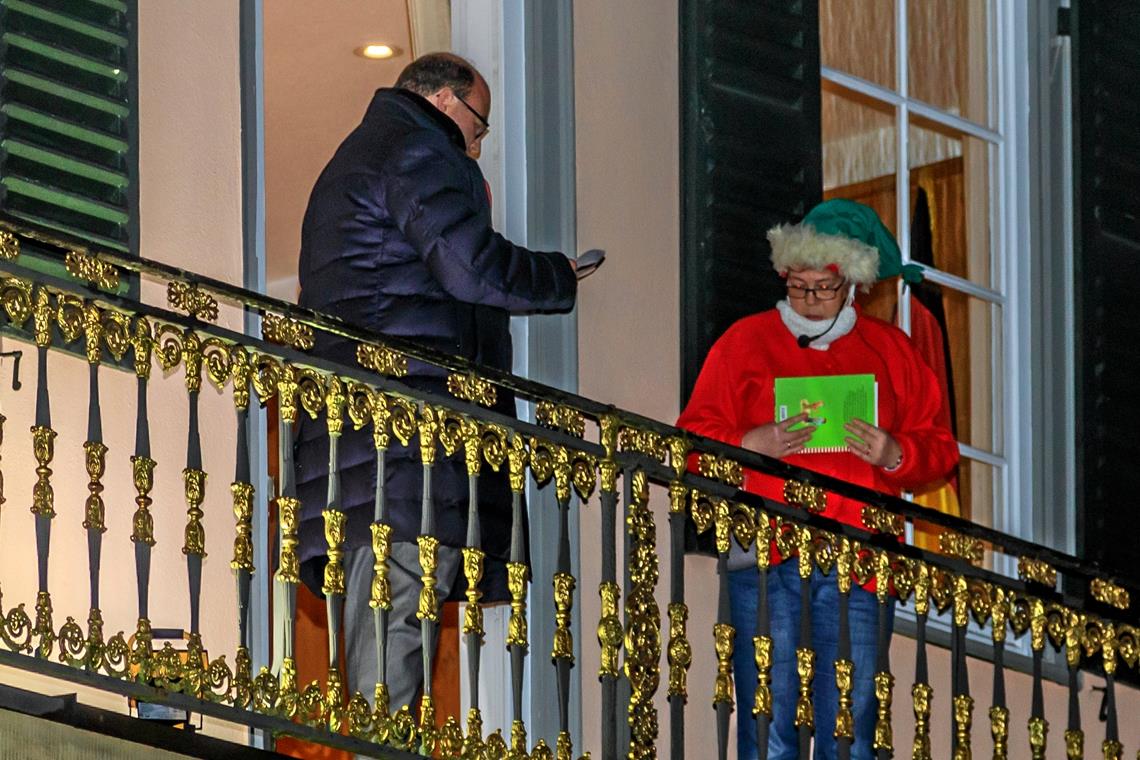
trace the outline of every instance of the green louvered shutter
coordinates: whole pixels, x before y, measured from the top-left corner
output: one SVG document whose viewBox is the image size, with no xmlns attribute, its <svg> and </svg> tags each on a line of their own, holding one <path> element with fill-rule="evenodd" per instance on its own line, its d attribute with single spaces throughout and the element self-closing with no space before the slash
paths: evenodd
<svg viewBox="0 0 1140 760">
<path fill-rule="evenodd" d="M 137 96 L 135 54 L 136 0 L 0 0 L 0 208 L 6 217 L 48 232 L 85 241 L 99 247 L 134 253 L 137 239 Z"/>
</svg>

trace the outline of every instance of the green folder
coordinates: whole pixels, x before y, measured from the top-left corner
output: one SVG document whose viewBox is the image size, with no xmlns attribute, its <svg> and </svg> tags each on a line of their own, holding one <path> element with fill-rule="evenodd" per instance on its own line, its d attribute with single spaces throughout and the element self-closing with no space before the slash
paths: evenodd
<svg viewBox="0 0 1140 760">
<path fill-rule="evenodd" d="M 849 434 L 845 429 L 846 423 L 857 418 L 877 426 L 878 422 L 877 383 L 873 374 L 858 374 L 775 378 L 775 420 L 782 421 L 807 411 L 811 422 L 818 427 L 804 448 L 804 453 L 831 453 L 847 451 L 845 439 Z"/>
</svg>

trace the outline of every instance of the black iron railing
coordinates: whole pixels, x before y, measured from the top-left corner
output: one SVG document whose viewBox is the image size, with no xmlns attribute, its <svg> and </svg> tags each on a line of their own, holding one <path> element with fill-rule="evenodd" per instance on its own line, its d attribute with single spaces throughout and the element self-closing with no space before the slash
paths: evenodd
<svg viewBox="0 0 1140 760">
<path fill-rule="evenodd" d="M 1046 738 L 1041 668 L 1047 647 L 1065 652 L 1071 703 L 1076 706 L 1078 670 L 1100 668 L 1107 676 L 1109 716 L 1101 753 L 1121 757 L 1113 694 L 1117 667 L 1135 668 L 1140 652 L 1132 593 L 1101 568 L 1045 547 L 907 502 L 688 433 L 668 425 L 412 344 L 362 331 L 339 320 L 154 262 L 79 248 L 6 223 L 0 236 L 0 320 L 6 335 L 36 346 L 35 423 L 31 430 L 38 590 L 33 612 L 0 598 L 0 662 L 379 757 L 406 752 L 452 757 L 572 758 L 571 716 L 584 708 L 571 702 L 571 668 L 584 667 L 600 677 L 600 719 L 602 757 L 684 756 L 686 721 L 705 715 L 711 698 L 720 757 L 727 754 L 733 699 L 732 656 L 736 635 L 728 612 L 727 561 L 732 541 L 753 552 L 761 578 L 756 648 L 757 680 L 754 718 L 763 737 L 772 715 L 772 647 L 764 588 L 771 548 L 797 565 L 802 584 L 818 569 L 835 580 L 840 596 L 836 726 L 815 725 L 811 709 L 816 655 L 808 645 L 796 648 L 800 688 L 795 710 L 802 748 L 821 730 L 834 734 L 843 757 L 852 745 L 850 636 L 846 606 L 852 583 L 876 582 L 880 631 L 887 632 L 891 604 L 912 604 L 917 622 L 917 653 L 909 709 L 901 710 L 886 648 L 880 646 L 875 678 L 878 718 L 873 740 L 881 758 L 907 749 L 893 746 L 893 724 L 914 720 L 913 758 L 929 758 L 933 692 L 927 661 L 926 625 L 933 610 L 951 614 L 953 671 L 949 696 L 937 701 L 955 721 L 954 757 L 969 757 L 976 696 L 966 669 L 966 632 L 971 620 L 989 630 L 995 671 L 988 713 L 994 757 L 1044 755 Z M 422 576 L 416 610 L 425 649 L 431 650 L 440 623 L 434 507 L 430 495 L 431 473 L 441 457 L 463 457 L 473 506 L 486 470 L 507 470 L 513 502 L 508 633 L 496 642 L 484 630 L 481 586 L 485 560 L 478 510 L 471 509 L 461 567 L 468 588 L 462 627 L 472 708 L 467 716 L 436 716 L 430 657 L 423 662 L 425 691 L 417 705 L 391 705 L 387 688 L 387 662 L 387 622 L 394 613 L 388 574 L 393 535 L 383 487 L 377 488 L 370 540 L 374 561 L 370 598 L 376 627 L 378 672 L 372 694 L 346 694 L 341 676 L 340 613 L 346 594 L 338 442 L 346 429 L 371 430 L 380 482 L 391 441 L 420 444 L 425 488 L 418 553 Z M 170 505 L 154 508 L 153 412 L 147 404 L 156 362 L 165 374 L 178 373 L 188 401 L 186 420 L 161 419 L 163 430 L 185 432 L 183 553 L 189 593 L 186 652 L 155 644 L 148 602 L 171 579 L 151 573 L 154 521 L 171 519 Z M 291 457 L 296 424 L 302 414 L 324 420 L 330 442 L 329 497 L 322 505 L 328 560 L 322 583 L 329 610 L 330 654 L 325 683 L 298 684 L 295 637 L 299 507 Z M 110 365 L 135 372 L 135 446 L 130 459 L 135 495 L 131 535 L 105 535 L 107 448 L 103 440 L 100 374 Z M 597 490 L 600 504 L 600 615 L 582 628 L 598 631 L 599 662 L 575 663 L 571 617 L 581 581 L 572 574 L 571 513 Z M 201 627 L 205 530 L 232 530 L 239 645 L 231 660 L 210 654 Z M 52 527 L 60 520 L 81 520 L 87 536 L 90 597 L 86 627 L 70 617 L 60 626 L 53 610 L 48 564 L 76 561 L 50 553 Z M 138 620 L 132 635 L 104 631 L 99 582 L 104 540 L 133 547 Z M 58 421 L 51 417 L 52 388 L 75 392 L 73 377 L 51 375 L 55 350 L 80 351 L 89 365 L 86 441 L 81 451 L 55 451 Z M 529 478 L 555 494 L 559 528 L 556 545 L 534 548 L 558 557 L 553 578 L 531 578 L 525 561 L 522 498 Z M 689 619 L 683 559 L 688 525 L 711 537 L 721 573 L 716 621 Z M 248 439 L 250 406 L 273 401 L 278 409 L 281 460 L 279 493 L 256 493 Z M 250 656 L 253 573 L 271 571 L 284 608 L 282 644 L 256 673 Z M 510 735 L 484 732 L 478 697 L 482 650 L 506 647 L 512 672 Z M 237 462 L 226 498 L 233 508 L 233 524 L 207 524 L 203 505 L 221 494 L 206 487 L 201 440 L 213 431 L 231 431 Z M 532 743 L 523 720 L 523 667 L 539 667 L 549 654 L 556 686 L 559 735 Z M 1014 722 L 1006 705 L 1003 663 L 1006 637 L 1029 635 L 1034 695 L 1031 714 Z M 533 583 L 551 584 L 555 603 L 552 638 L 537 642 L 527 627 L 527 596 Z M 449 394 L 428 393 L 401 382 L 410 357 L 450 372 Z M 341 364 L 310 354 L 316 334 L 323 331 L 356 341 L 356 365 Z M 785 478 L 785 503 L 766 501 L 741 489 L 744 467 Z M 52 482 L 62 469 L 86 474 L 88 495 L 81 509 L 56 503 Z M 863 528 L 836 523 L 819 514 L 829 492 L 864 502 Z M 263 339 L 218 326 L 219 300 L 260 315 Z M 205 382 L 230 392 L 236 413 L 232 419 L 202 419 L 198 402 Z M 906 521 L 923 520 L 943 528 L 940 553 L 899 543 Z M 252 528 L 257 511 L 275 509 L 279 528 L 274 568 L 254 566 L 269 550 Z M 717 666 L 715 681 L 698 688 L 688 680 L 694 649 L 712 642 Z M 490 409 L 503 390 L 537 404 L 536 425 Z M 168 304 L 149 305 L 117 285 L 128 276 L 165 284 Z M 1064 737 L 1069 758 L 1084 756 L 1079 710 L 1071 709 Z M 980 565 L 983 549 L 1017 560 L 1018 578 L 1006 577 Z M 651 484 L 668 492 L 668 520 L 661 527 L 649 502 Z M 26 265 L 31 251 L 65 266 L 53 274 Z M 668 731 L 663 733 L 655 702 L 663 680 L 669 704 Z M 658 605 L 663 572 L 669 583 L 665 610 Z M 5 449 L 4 469 L 26 466 Z M 9 535 L 0 524 L 0 543 L 31 539 Z M 2 565 L 0 582 L 21 569 Z"/>
</svg>

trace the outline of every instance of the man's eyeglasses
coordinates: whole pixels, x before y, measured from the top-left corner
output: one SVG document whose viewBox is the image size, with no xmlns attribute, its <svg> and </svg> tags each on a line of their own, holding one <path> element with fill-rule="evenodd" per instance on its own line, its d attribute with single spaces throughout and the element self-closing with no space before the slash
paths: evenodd
<svg viewBox="0 0 1140 760">
<path fill-rule="evenodd" d="M 806 287 L 790 285 L 786 286 L 788 297 L 796 300 L 805 299 L 809 294 L 813 295 L 819 301 L 827 301 L 834 300 L 837 296 L 838 292 L 845 287 L 846 282 L 841 282 L 831 286 L 826 286 Z"/>
<path fill-rule="evenodd" d="M 486 118 L 475 109 L 462 97 L 455 93 L 456 99 L 473 114 L 482 127 L 475 133 L 473 140 L 478 140 L 486 135 L 489 131 L 491 126 Z"/>
</svg>

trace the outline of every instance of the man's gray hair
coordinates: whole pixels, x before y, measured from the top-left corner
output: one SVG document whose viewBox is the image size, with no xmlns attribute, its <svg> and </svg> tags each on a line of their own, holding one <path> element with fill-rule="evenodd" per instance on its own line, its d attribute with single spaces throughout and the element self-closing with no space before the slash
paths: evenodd
<svg viewBox="0 0 1140 760">
<path fill-rule="evenodd" d="M 468 97 L 479 75 L 473 66 L 462 58 L 450 53 L 431 53 L 421 56 L 404 68 L 394 87 L 408 90 L 427 97 L 446 87 L 450 87 L 459 98 Z"/>
</svg>

